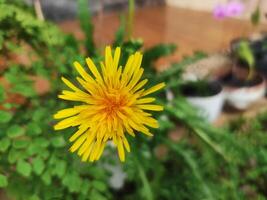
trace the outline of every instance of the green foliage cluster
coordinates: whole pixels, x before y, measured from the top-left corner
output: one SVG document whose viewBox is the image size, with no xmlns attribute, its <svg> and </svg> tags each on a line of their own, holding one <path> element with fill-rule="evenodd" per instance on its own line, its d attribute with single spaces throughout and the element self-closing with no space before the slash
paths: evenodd
<svg viewBox="0 0 267 200">
<path fill-rule="evenodd" d="M 15 50 L 19 49 L 22 43 L 26 43 L 32 47 L 32 51 L 41 56 L 32 60 L 30 66 L 26 66 L 9 61 L 9 66 L 0 72 L 2 76 L 12 84 L 10 88 L 0 86 L 0 186 L 12 197 L 19 200 L 50 200 L 55 199 L 78 200 L 103 200 L 108 199 L 133 200 L 140 199 L 179 200 L 220 199 L 224 200 L 255 199 L 266 199 L 266 159 L 267 153 L 264 148 L 266 144 L 265 124 L 267 117 L 263 115 L 247 123 L 243 120 L 234 122 L 223 129 L 218 129 L 211 126 L 203 119 L 197 116 L 195 111 L 178 92 L 172 101 L 167 101 L 165 91 L 160 92 L 157 97 L 158 101 L 165 106 L 164 112 L 156 115 L 160 123 L 160 128 L 154 131 L 155 136 L 151 139 L 141 135 L 133 139 L 129 138 L 132 151 L 127 157 L 125 164 L 118 164 L 115 158 L 113 149 L 107 149 L 104 156 L 96 163 L 82 163 L 76 155 L 68 153 L 68 139 L 74 131 L 70 129 L 59 132 L 54 132 L 52 115 L 59 109 L 71 107 L 64 102 L 57 100 L 57 95 L 64 85 L 59 81 L 62 75 L 70 79 L 75 79 L 76 73 L 72 66 L 73 61 L 84 62 L 84 57 L 91 55 L 96 63 L 102 58 L 92 39 L 93 28 L 91 24 L 86 24 L 87 8 L 84 0 L 79 1 L 81 27 L 85 33 L 86 37 L 85 41 L 78 41 L 72 36 L 61 33 L 53 24 L 36 20 L 31 10 L 20 4 L 0 3 L 0 7 L 5 6 L 5 12 L 0 12 L 0 26 L 6 29 L 0 29 L 0 34 L 5 38 L 1 52 L 5 46 L 4 56 Z M 171 68 L 158 74 L 153 66 L 156 59 L 173 53 L 176 48 L 172 45 L 159 44 L 149 49 L 144 49 L 142 40 L 136 39 L 125 40 L 126 30 L 126 24 L 122 17 L 122 22 L 116 34 L 113 46 L 121 46 L 123 51 L 121 64 L 125 64 L 127 56 L 137 50 L 143 50 L 144 56 L 145 78 L 151 79 L 151 84 L 163 81 L 167 84 L 166 89 L 179 90 L 182 83 L 180 76 L 186 66 L 204 57 L 204 53 L 197 53 L 191 57 L 185 58 L 182 62 L 172 64 Z M 121 165 L 126 175 L 124 186 L 118 190 L 112 189 L 108 183 L 109 178 L 113 172 L 108 170 L 107 165 L 116 166 Z M 49 92 L 41 96 L 36 93 L 31 76 L 40 76 L 48 80 L 51 85 Z M 23 103 L 9 102 L 8 97 L 13 94 L 19 94 L 27 100 Z M 170 140 L 170 132 L 178 128 L 179 141 Z M 160 156 L 156 153 L 159 147 L 165 147 L 167 153 Z M 86 49 L 86 55 L 81 54 L 80 49 Z M 25 21 L 20 21 L 18 16 L 24 16 Z M 47 38 L 48 32 L 52 34 Z M 249 128 L 244 127 L 246 123 Z"/>
</svg>

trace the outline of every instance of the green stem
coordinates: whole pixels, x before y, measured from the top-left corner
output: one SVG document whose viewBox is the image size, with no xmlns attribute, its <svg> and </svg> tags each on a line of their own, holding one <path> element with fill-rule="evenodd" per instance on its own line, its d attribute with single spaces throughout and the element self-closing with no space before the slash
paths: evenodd
<svg viewBox="0 0 267 200">
<path fill-rule="evenodd" d="M 135 9 L 135 0 L 129 0 L 129 7 L 128 22 L 128 38 L 129 40 L 132 36 L 133 30 L 134 17 Z"/>
<path fill-rule="evenodd" d="M 154 199 L 153 196 L 152 190 L 147 177 L 145 173 L 145 171 L 143 167 L 140 163 L 136 154 L 134 152 L 133 156 L 134 154 L 134 160 L 135 164 L 137 167 L 139 174 L 141 180 L 143 184 L 144 195 L 146 200 L 152 200 Z"/>
</svg>

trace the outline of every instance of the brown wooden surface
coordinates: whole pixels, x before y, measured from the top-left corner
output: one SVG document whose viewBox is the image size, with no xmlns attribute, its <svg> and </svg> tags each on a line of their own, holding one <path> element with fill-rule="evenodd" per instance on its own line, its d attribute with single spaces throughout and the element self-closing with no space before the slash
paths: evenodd
<svg viewBox="0 0 267 200">
<path fill-rule="evenodd" d="M 179 48 L 175 55 L 166 60 L 167 62 L 174 61 L 178 61 L 185 55 L 191 55 L 195 50 L 200 50 L 211 53 L 227 49 L 230 41 L 234 38 L 250 35 L 254 32 L 258 31 L 267 30 L 267 26 L 262 25 L 256 28 L 252 27 L 249 21 L 245 21 L 236 19 L 228 19 L 220 21 L 214 19 L 211 13 L 170 7 L 160 6 L 162 7 L 149 7 L 137 10 L 135 14 L 134 33 L 134 37 L 143 38 L 144 42 L 147 47 L 160 43 L 173 43 L 177 44 Z M 95 40 L 97 45 L 101 47 L 110 44 L 119 25 L 119 17 L 121 13 L 110 13 L 94 17 L 95 31 Z M 66 32 L 73 33 L 79 38 L 84 37 L 79 27 L 78 21 L 72 20 L 60 24 L 61 28 Z"/>
</svg>

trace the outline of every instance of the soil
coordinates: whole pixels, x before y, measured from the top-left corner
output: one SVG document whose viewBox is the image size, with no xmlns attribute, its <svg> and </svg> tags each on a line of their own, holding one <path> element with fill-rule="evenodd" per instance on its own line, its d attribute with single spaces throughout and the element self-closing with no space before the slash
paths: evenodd
<svg viewBox="0 0 267 200">
<path fill-rule="evenodd" d="M 263 82 L 263 78 L 260 76 L 256 76 L 251 80 L 239 79 L 232 74 L 233 73 L 229 73 L 223 77 L 219 80 L 223 85 L 234 87 L 252 87 L 261 84 Z"/>
<path fill-rule="evenodd" d="M 191 97 L 206 97 L 213 96 L 221 92 L 222 88 L 219 82 L 214 82 L 216 81 L 210 82 L 202 81 L 198 81 L 196 82 L 188 82 L 181 86 L 181 92 L 184 96 Z"/>
</svg>

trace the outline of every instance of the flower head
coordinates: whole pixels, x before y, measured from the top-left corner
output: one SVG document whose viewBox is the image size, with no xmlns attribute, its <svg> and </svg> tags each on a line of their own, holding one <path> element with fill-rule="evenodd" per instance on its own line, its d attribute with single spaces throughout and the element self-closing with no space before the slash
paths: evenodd
<svg viewBox="0 0 267 200">
<path fill-rule="evenodd" d="M 224 19 L 226 17 L 233 17 L 238 16 L 243 13 L 244 7 L 243 3 L 236 1 L 230 1 L 229 3 L 222 5 L 224 4 L 219 4 L 214 8 L 213 13 L 214 17 L 217 19 Z"/>
<path fill-rule="evenodd" d="M 226 10 L 226 15 L 229 17 L 240 16 L 238 15 L 242 14 L 243 10 L 244 10 L 244 6 L 241 2 L 233 1 L 231 3 L 230 1 L 227 5 Z"/>
<path fill-rule="evenodd" d="M 85 59 L 91 74 L 87 73 L 83 67 L 78 62 L 74 62 L 74 66 L 80 75 L 77 80 L 84 89 L 83 91 L 77 87 L 63 76 L 62 80 L 72 91 L 64 90 L 59 97 L 61 99 L 80 102 L 83 104 L 58 111 L 54 116 L 55 119 L 64 119 L 55 125 L 55 130 L 78 126 L 78 129 L 69 139 L 73 144 L 70 149 L 71 153 L 77 151 L 77 154 L 82 157 L 82 161 L 94 161 L 99 159 L 108 140 L 112 140 L 117 148 L 120 160 L 125 161 L 125 149 L 130 153 L 130 147 L 125 134 L 135 136 L 135 132 L 141 132 L 151 137 L 152 135 L 147 127 L 158 128 L 158 123 L 148 111 L 159 111 L 163 110 L 163 106 L 152 104 L 156 99 L 147 96 L 164 87 L 164 83 L 158 84 L 148 89 L 143 89 L 143 86 L 147 83 L 147 79 L 140 81 L 144 70 L 141 66 L 142 56 L 140 52 L 136 52 L 135 54 L 130 56 L 124 68 L 119 66 L 120 52 L 120 48 L 116 48 L 113 58 L 110 46 L 105 48 L 105 62 L 100 63 L 101 70 L 98 69 L 90 58 Z"/>
<path fill-rule="evenodd" d="M 222 5 L 220 4 L 216 6 L 213 11 L 213 14 L 216 19 L 223 19 L 227 16 L 226 12 L 227 8 L 225 5 Z"/>
</svg>

